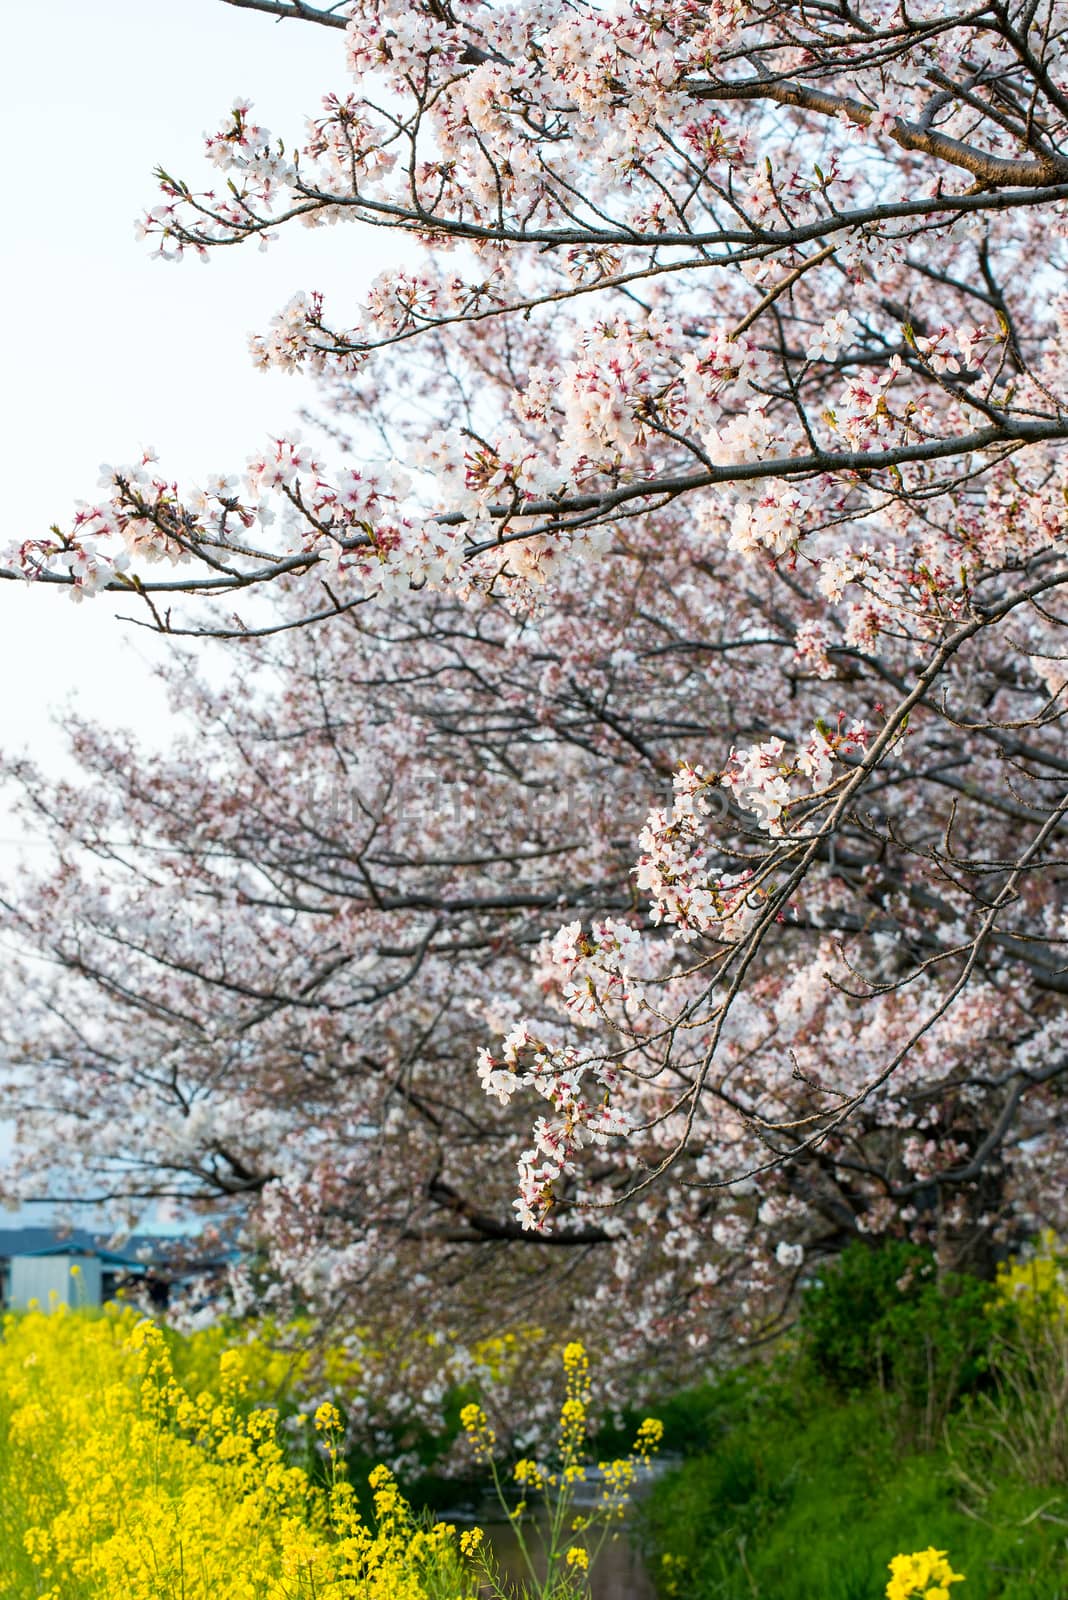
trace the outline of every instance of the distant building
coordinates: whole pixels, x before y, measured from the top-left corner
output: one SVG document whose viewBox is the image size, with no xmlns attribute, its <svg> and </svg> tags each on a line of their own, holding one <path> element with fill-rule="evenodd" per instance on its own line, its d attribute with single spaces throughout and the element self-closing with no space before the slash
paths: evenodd
<svg viewBox="0 0 1068 1600">
<path fill-rule="evenodd" d="M 79 1229 L 64 1235 L 45 1226 L 0 1230 L 0 1303 L 5 1309 L 25 1310 L 33 1300 L 44 1310 L 55 1304 L 95 1307 L 115 1298 L 123 1287 L 135 1285 L 159 1306 L 166 1305 L 172 1284 L 217 1263 L 185 1263 L 180 1267 L 171 1258 L 182 1241 L 156 1236 L 132 1236 L 120 1251 L 103 1247 L 94 1235 Z"/>
</svg>

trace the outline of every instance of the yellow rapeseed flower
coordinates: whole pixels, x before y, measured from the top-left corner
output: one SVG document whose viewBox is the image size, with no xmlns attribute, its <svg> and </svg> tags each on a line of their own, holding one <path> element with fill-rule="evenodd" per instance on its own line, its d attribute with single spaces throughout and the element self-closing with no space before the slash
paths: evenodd
<svg viewBox="0 0 1068 1600">
<path fill-rule="evenodd" d="M 948 1586 L 965 1580 L 964 1575 L 953 1572 L 946 1552 L 930 1547 L 925 1551 L 895 1556 L 889 1564 L 891 1576 L 886 1589 L 886 1600 L 950 1600 Z"/>
<path fill-rule="evenodd" d="M 334 1463 L 333 1483 L 324 1488 L 287 1460 L 275 1408 L 249 1405 L 246 1395 L 256 1357 L 248 1345 L 229 1353 L 220 1349 L 216 1332 L 182 1345 L 126 1308 L 96 1314 L 58 1310 L 3 1319 L 0 1345 L 0 1531 L 5 1560 L 3 1595 L 71 1600 L 352 1600 L 433 1600 L 474 1596 L 474 1578 L 465 1574 L 455 1531 L 446 1525 L 427 1531 L 419 1527 L 386 1467 L 373 1474 L 379 1520 L 373 1531 L 361 1521 L 355 1494 Z M 180 1381 L 171 1356 L 171 1343 L 188 1354 L 195 1388 Z"/>
<path fill-rule="evenodd" d="M 1053 1230 L 1047 1229 L 1040 1234 L 1030 1252 L 998 1265 L 996 1281 L 999 1298 L 1015 1307 L 1018 1315 L 1027 1320 L 1041 1319 L 1053 1315 L 1068 1316 L 1068 1253 Z"/>
<path fill-rule="evenodd" d="M 571 1341 L 564 1347 L 563 1360 L 565 1371 L 569 1373 L 580 1370 L 584 1372 L 588 1369 L 588 1358 L 584 1347 L 580 1341 Z"/>
<path fill-rule="evenodd" d="M 487 1463 L 493 1459 L 496 1443 L 495 1431 L 489 1425 L 485 1412 L 477 1404 L 471 1403 L 463 1407 L 460 1414 L 460 1424 L 467 1436 L 477 1461 Z"/>
<path fill-rule="evenodd" d="M 641 1423 L 637 1433 L 636 1448 L 641 1453 L 649 1453 L 656 1450 L 662 1442 L 664 1434 L 664 1424 L 657 1418 L 646 1418 Z"/>
<path fill-rule="evenodd" d="M 327 1401 L 319 1405 L 314 1414 L 314 1425 L 317 1431 L 325 1433 L 330 1433 L 339 1431 L 341 1427 L 341 1417 L 337 1407 L 331 1402 Z"/>
<path fill-rule="evenodd" d="M 524 1457 L 516 1463 L 512 1473 L 517 1484 L 528 1487 L 536 1492 L 540 1491 L 544 1486 L 543 1474 L 535 1461 Z"/>
</svg>

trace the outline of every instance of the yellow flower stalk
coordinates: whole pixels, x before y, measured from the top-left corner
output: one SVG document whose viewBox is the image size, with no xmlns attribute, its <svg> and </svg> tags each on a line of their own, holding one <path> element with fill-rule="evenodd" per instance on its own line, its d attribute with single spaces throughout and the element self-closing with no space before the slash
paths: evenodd
<svg viewBox="0 0 1068 1600">
<path fill-rule="evenodd" d="M 587 1441 L 590 1394 L 590 1362 L 583 1344 L 572 1340 L 563 1349 L 564 1396 L 556 1430 L 556 1463 L 545 1463 L 525 1456 L 516 1462 L 511 1475 L 523 1498 L 513 1505 L 502 1481 L 494 1454 L 495 1437 L 480 1406 L 472 1402 L 461 1413 L 461 1422 L 478 1462 L 488 1467 L 503 1513 L 513 1526 L 526 1577 L 525 1600 L 552 1600 L 588 1593 L 588 1577 L 606 1538 L 615 1536 L 641 1470 L 648 1469 L 663 1437 L 663 1424 L 649 1417 L 639 1427 L 635 1445 L 627 1457 L 596 1465 L 601 1489 L 591 1507 L 576 1516 L 576 1486 L 588 1480 Z M 504 1585 L 488 1551 L 477 1541 L 469 1545 L 462 1536 L 461 1544 L 480 1574 L 484 1591 L 495 1600 L 510 1600 L 514 1590 Z M 531 1505 L 538 1515 L 527 1516 Z"/>
</svg>

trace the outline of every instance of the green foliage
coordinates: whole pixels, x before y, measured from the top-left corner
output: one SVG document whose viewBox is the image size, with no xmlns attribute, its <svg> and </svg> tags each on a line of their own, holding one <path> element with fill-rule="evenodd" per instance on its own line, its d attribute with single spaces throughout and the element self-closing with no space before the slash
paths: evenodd
<svg viewBox="0 0 1068 1600">
<path fill-rule="evenodd" d="M 757 1369 L 740 1368 L 725 1374 L 715 1382 L 653 1398 L 649 1404 L 664 1425 L 666 1447 L 672 1454 L 693 1455 L 708 1449 L 711 1441 L 725 1436 L 734 1428 L 771 1403 L 768 1397 L 774 1369 L 761 1367 Z M 601 1456 L 617 1455 L 626 1450 L 645 1411 L 626 1407 L 618 1418 L 604 1421 L 595 1436 L 596 1451 Z M 760 1384 L 753 1381 L 754 1370 L 760 1374 Z"/>
<path fill-rule="evenodd" d="M 991 1342 L 1012 1327 L 1013 1308 L 985 1282 L 960 1274 L 937 1274 L 931 1253 L 910 1245 L 895 1242 L 874 1248 L 854 1243 L 804 1296 L 800 1317 L 803 1357 L 817 1377 L 842 1395 L 875 1385 L 899 1398 L 898 1427 L 909 1438 L 929 1448 L 938 1439 L 946 1418 L 962 1395 L 973 1393 L 987 1385 Z"/>
<path fill-rule="evenodd" d="M 863 1388 L 874 1381 L 890 1355 L 886 1348 L 889 1319 L 904 1306 L 913 1307 L 919 1293 L 935 1278 L 932 1254 L 907 1243 L 891 1242 L 875 1249 L 854 1242 L 834 1262 L 824 1266 L 820 1280 L 805 1293 L 799 1318 L 806 1354 L 819 1376 L 844 1391 Z"/>
</svg>

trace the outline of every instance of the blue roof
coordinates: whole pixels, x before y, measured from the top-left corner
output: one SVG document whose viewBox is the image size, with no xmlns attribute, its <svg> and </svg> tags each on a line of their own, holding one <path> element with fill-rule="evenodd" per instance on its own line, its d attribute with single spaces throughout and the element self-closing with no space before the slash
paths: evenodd
<svg viewBox="0 0 1068 1600">
<path fill-rule="evenodd" d="M 72 1256 L 97 1259 L 107 1265 L 120 1265 L 139 1272 L 146 1272 L 151 1265 L 135 1256 L 126 1255 L 95 1246 L 88 1247 L 66 1243 L 44 1249 L 13 1252 L 21 1259 L 34 1259 Z"/>
<path fill-rule="evenodd" d="M 100 1243 L 100 1237 L 82 1229 L 72 1229 L 68 1234 L 44 1225 L 0 1230 L 0 1261 L 22 1256 L 76 1255 L 94 1257 L 107 1264 L 122 1265 L 146 1270 L 147 1266 L 166 1259 L 168 1245 L 177 1242 L 172 1239 L 148 1235 L 134 1235 L 129 1237 L 119 1252 Z"/>
</svg>

